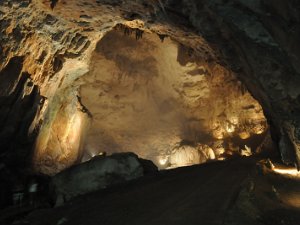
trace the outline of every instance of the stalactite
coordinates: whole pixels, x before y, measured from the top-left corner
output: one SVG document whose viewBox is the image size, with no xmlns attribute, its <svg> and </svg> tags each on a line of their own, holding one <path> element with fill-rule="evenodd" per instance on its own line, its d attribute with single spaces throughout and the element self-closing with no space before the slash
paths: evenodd
<svg viewBox="0 0 300 225">
<path fill-rule="evenodd" d="M 144 31 L 137 29 L 136 30 L 136 40 L 138 40 L 142 38 L 143 36 Z"/>
<path fill-rule="evenodd" d="M 157 34 L 161 41 L 162 42 L 164 42 L 164 40 L 167 36 L 168 38 L 168 35 L 162 34 Z"/>
<path fill-rule="evenodd" d="M 59 0 L 50 0 L 51 3 L 50 4 L 51 9 L 53 10 L 54 8 L 57 4 Z"/>
</svg>

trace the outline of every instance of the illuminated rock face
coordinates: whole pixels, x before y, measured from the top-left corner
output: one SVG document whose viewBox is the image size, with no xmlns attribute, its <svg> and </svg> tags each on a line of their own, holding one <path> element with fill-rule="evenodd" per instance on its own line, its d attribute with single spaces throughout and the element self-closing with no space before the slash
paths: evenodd
<svg viewBox="0 0 300 225">
<path fill-rule="evenodd" d="M 164 7 L 157 1 L 112 1 L 61 0 L 52 11 L 48 1 L 33 0 L 29 1 L 6 0 L 0 2 L 0 65 L 1 161 L 11 167 L 27 167 L 32 158 L 36 170 L 49 174 L 54 174 L 75 163 L 80 162 L 83 151 L 98 143 L 97 129 L 101 133 L 100 138 L 115 151 L 131 150 L 146 155 L 147 147 L 154 146 L 154 155 L 160 152 L 162 140 L 168 140 L 164 149 L 170 149 L 181 141 L 208 144 L 215 152 L 226 150 L 230 143 L 217 143 L 217 139 L 226 140 L 234 134 L 243 140 L 265 131 L 265 123 L 261 121 L 261 109 L 244 87 L 259 101 L 269 122 L 273 140 L 278 147 L 286 163 L 299 163 L 299 142 L 300 138 L 299 101 L 300 68 L 299 43 L 299 4 L 295 1 L 236 1 L 197 1 L 161 1 Z M 138 28 L 145 31 L 142 39 L 135 41 L 133 37 L 120 35 L 118 49 L 130 38 L 132 45 L 125 47 L 135 55 L 120 52 L 120 56 L 131 59 L 124 64 L 111 49 L 101 47 L 116 24 L 126 24 L 125 33 L 131 32 L 131 28 Z M 100 101 L 92 103 L 105 109 L 97 118 L 97 110 L 90 103 L 95 97 L 93 89 L 88 87 L 95 77 L 100 81 L 93 84 L 105 92 Z M 162 41 L 166 35 L 165 43 L 160 43 L 155 34 L 147 35 L 149 31 L 160 34 Z M 105 68 L 116 72 L 110 80 Z M 110 112 L 109 118 L 103 119 L 104 112 Z M 119 72 L 130 67 L 126 75 Z M 140 47 L 144 52 L 134 50 L 134 46 Z M 152 42 L 152 48 L 147 49 L 147 42 Z M 97 151 L 104 151 L 101 142 Z M 136 38 L 141 38 L 141 32 L 137 32 Z M 107 63 L 100 68 L 95 65 L 103 63 Z M 211 138 L 211 144 L 202 142 Z M 110 113 L 114 107 L 117 114 Z"/>
<path fill-rule="evenodd" d="M 166 168 L 171 168 L 178 167 L 187 166 L 204 163 L 211 160 L 215 160 L 216 159 L 216 155 L 212 148 L 208 147 L 210 146 L 204 145 L 199 144 L 194 146 L 189 145 L 185 145 L 177 146 L 173 149 L 170 155 L 169 155 L 165 164 L 169 167 Z"/>
<path fill-rule="evenodd" d="M 172 167 L 188 165 L 204 162 L 215 157 L 201 157 L 206 152 L 192 147 L 172 153 L 181 141 L 188 141 L 193 144 L 214 145 L 215 140 L 232 139 L 242 132 L 247 132 L 251 135 L 265 133 L 267 126 L 261 107 L 235 78 L 233 74 L 217 63 L 207 63 L 196 55 L 188 52 L 188 48 L 167 38 L 162 42 L 156 34 L 144 33 L 142 39 L 136 40 L 135 35 L 124 35 L 123 30 L 119 29 L 110 32 L 104 36 L 98 44 L 91 60 L 90 72 L 79 79 L 80 86 L 80 94 L 82 102 L 92 115 L 91 124 L 86 135 L 83 151 L 87 151 L 87 155 L 96 155 L 100 152 L 107 152 L 107 153 L 132 151 L 159 164 L 159 160 L 163 157 L 171 157 L 170 161 Z"/>
</svg>

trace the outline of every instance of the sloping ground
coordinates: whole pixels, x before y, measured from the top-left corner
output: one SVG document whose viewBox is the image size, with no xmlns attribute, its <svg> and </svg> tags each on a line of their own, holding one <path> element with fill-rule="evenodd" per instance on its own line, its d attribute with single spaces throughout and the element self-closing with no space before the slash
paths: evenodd
<svg viewBox="0 0 300 225">
<path fill-rule="evenodd" d="M 54 224 L 75 225 L 90 225 L 99 224 L 103 225 L 128 224 L 132 225 L 173 224 L 181 224 L 185 225 L 202 224 L 206 225 L 213 224 L 297 224 L 299 212 L 283 206 L 272 189 L 268 179 L 263 175 L 257 175 L 255 168 L 256 162 L 253 158 L 212 163 L 166 171 L 126 184 L 78 198 L 62 207 L 37 211 L 33 213 L 27 218 L 31 225 L 50 225 Z M 279 210 L 280 214 L 272 214 L 273 210 Z"/>
</svg>

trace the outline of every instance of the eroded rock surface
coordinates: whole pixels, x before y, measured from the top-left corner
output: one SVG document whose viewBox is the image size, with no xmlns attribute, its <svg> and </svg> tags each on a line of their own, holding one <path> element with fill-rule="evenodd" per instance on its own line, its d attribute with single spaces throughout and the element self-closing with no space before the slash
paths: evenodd
<svg viewBox="0 0 300 225">
<path fill-rule="evenodd" d="M 133 29 L 119 27 L 105 35 L 98 44 L 91 60 L 90 71 L 79 79 L 81 101 L 89 111 L 92 116 L 90 127 L 86 135 L 83 148 L 84 154 L 94 155 L 104 151 L 110 153 L 121 151 L 126 152 L 132 150 L 141 156 L 152 160 L 159 165 L 162 158 L 169 157 L 182 141 L 188 142 L 192 145 L 208 145 L 212 147 L 216 141 L 225 140 L 221 144 L 226 151 L 232 150 L 226 145 L 236 139 L 248 139 L 251 135 L 262 134 L 266 131 L 267 126 L 261 106 L 257 103 L 230 71 L 215 62 L 207 62 L 185 46 L 166 37 L 163 42 L 157 34 L 144 31 L 142 39 L 136 40 Z M 206 162 L 206 157 L 195 157 L 194 162 Z M 186 159 L 192 156 L 187 151 Z M 178 161 L 178 166 L 186 164 Z M 127 29 L 129 34 L 124 36 Z M 175 160 L 172 166 L 176 166 Z"/>
<path fill-rule="evenodd" d="M 27 167 L 33 157 L 35 169 L 43 173 L 54 174 L 80 161 L 84 144 L 85 136 L 91 120 L 89 109 L 81 98 L 79 90 L 82 83 L 78 82 L 84 75 L 88 75 L 92 70 L 94 50 L 101 39 L 118 24 L 125 24 L 125 34 L 136 28 L 136 39 L 145 38 L 142 31 L 157 33 L 162 41 L 168 37 L 180 44 L 189 48 L 188 54 L 194 59 L 202 59 L 206 69 L 223 68 L 243 83 L 250 92 L 260 103 L 270 126 L 272 137 L 279 149 L 285 162 L 299 165 L 300 154 L 299 147 L 300 134 L 299 103 L 299 27 L 299 3 L 295 1 L 250 1 L 238 0 L 224 1 L 220 0 L 182 1 L 171 0 L 167 1 L 113 1 L 59 0 L 52 11 L 49 1 L 34 0 L 30 1 L 5 0 L 0 2 L 0 72 L 1 129 L 0 133 L 1 147 L 1 161 L 12 166 L 22 165 L 16 162 L 26 162 L 23 166 Z M 188 83 L 180 92 L 188 98 L 193 97 L 197 87 Z M 195 79 L 200 76 L 193 76 L 199 70 L 188 75 Z M 153 76 L 153 68 L 150 64 L 149 74 Z M 249 134 L 241 132 L 241 136 L 245 137 Z M 219 78 L 212 73 L 212 79 Z M 171 105 L 163 104 L 167 109 Z M 202 78 L 208 79 L 207 73 Z M 115 99 L 123 99 L 121 95 Z M 208 90 L 206 86 L 200 89 Z"/>
</svg>

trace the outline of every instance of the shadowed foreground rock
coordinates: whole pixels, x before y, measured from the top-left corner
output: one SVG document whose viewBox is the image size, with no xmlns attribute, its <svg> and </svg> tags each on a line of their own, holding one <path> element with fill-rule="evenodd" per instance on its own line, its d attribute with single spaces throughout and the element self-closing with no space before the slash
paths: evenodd
<svg viewBox="0 0 300 225">
<path fill-rule="evenodd" d="M 72 167 L 56 175 L 52 180 L 53 188 L 55 193 L 56 205 L 60 205 L 64 202 L 76 196 L 85 194 L 94 191 L 105 188 L 112 185 L 135 179 L 144 175 L 144 171 L 148 172 L 157 170 L 156 166 L 152 163 L 148 161 L 146 167 L 144 170 L 145 160 L 140 160 L 134 153 L 121 153 L 119 154 L 114 154 L 108 157 L 102 156 L 97 156 L 87 162 Z"/>
<path fill-rule="evenodd" d="M 166 225 L 270 225 L 299 225 L 299 208 L 291 208 L 290 204 L 285 204 L 287 197 L 300 198 L 300 192 L 291 192 L 292 187 L 300 189 L 300 181 L 273 174 L 257 173 L 256 160 L 252 158 L 245 158 L 219 162 L 209 163 L 195 166 L 178 168 L 171 170 L 161 171 L 154 175 L 147 176 L 109 188 L 76 198 L 65 204 L 64 206 L 52 209 L 45 209 L 34 212 L 25 219 L 30 225 L 55 225 L 59 224 L 68 225 Z"/>
</svg>

